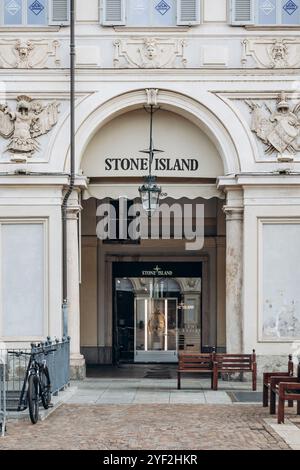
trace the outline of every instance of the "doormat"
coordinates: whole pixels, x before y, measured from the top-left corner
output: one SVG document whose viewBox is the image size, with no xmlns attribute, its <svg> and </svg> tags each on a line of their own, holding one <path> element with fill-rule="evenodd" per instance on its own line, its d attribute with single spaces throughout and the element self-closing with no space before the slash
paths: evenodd
<svg viewBox="0 0 300 470">
<path fill-rule="evenodd" d="M 248 403 L 262 403 L 262 392 L 244 391 L 231 391 L 227 393 L 233 402 Z"/>
<path fill-rule="evenodd" d="M 161 368 L 157 369 L 150 369 L 146 370 L 144 377 L 144 378 L 159 379 L 171 379 L 171 373 L 169 369 L 165 368 Z"/>
</svg>

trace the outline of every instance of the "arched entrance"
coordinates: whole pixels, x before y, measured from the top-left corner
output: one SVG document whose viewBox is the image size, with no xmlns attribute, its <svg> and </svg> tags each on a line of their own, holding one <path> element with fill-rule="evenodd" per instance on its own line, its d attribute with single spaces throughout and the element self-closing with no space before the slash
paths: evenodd
<svg viewBox="0 0 300 470">
<path fill-rule="evenodd" d="M 96 132 L 85 150 L 81 163 L 81 170 L 89 179 L 89 185 L 83 194 L 82 213 L 81 349 L 88 363 L 111 363 L 117 361 L 144 362 L 176 362 L 179 349 L 203 351 L 216 346 L 221 351 L 226 349 L 225 326 L 225 224 L 222 209 L 224 195 L 217 189 L 216 178 L 224 172 L 223 162 L 218 150 L 210 138 L 193 120 L 162 106 L 155 116 L 153 133 L 155 145 L 165 152 L 154 160 L 154 171 L 165 195 L 161 203 L 166 207 L 180 209 L 183 218 L 187 206 L 191 208 L 191 220 L 196 216 L 195 207 L 203 206 L 203 247 L 187 250 L 185 237 L 176 237 L 179 220 L 170 216 L 170 237 L 164 238 L 158 228 L 158 235 L 154 240 L 150 234 L 137 240 L 123 239 L 97 240 L 97 230 L 99 207 L 110 204 L 115 208 L 118 227 L 121 223 L 121 213 L 120 198 L 126 197 L 126 210 L 139 198 L 138 188 L 147 172 L 146 159 L 139 151 L 148 146 L 149 118 L 143 107 L 119 113 Z"/>
<path fill-rule="evenodd" d="M 222 183 L 225 192 L 230 191 L 226 206 L 226 230 L 222 207 L 224 194 L 217 189 L 216 179 L 221 175 L 213 174 L 212 179 L 199 177 L 193 180 L 189 177 L 173 180 L 174 176 L 162 181 L 163 187 L 171 198 L 177 201 L 187 194 L 187 189 L 192 200 L 199 197 L 207 204 L 209 216 L 205 228 L 212 237 L 205 237 L 205 250 L 200 253 L 187 252 L 179 242 L 174 241 L 173 246 L 166 246 L 165 241 L 155 242 L 157 249 L 153 251 L 153 245 L 144 246 L 141 253 L 138 246 L 127 246 L 121 250 L 123 260 L 159 261 L 202 261 L 207 280 L 216 277 L 218 297 L 211 298 L 206 292 L 202 295 L 203 307 L 207 320 L 202 329 L 205 335 L 204 344 L 226 344 L 232 352 L 242 351 L 242 263 L 243 205 L 240 193 L 230 186 L 230 176 L 243 171 L 250 171 L 253 165 L 255 152 L 250 138 L 238 116 L 226 101 L 209 92 L 194 92 L 194 100 L 181 94 L 174 85 L 173 90 L 159 90 L 159 104 L 162 111 L 171 112 L 193 124 L 201 135 L 208 139 L 221 163 L 222 173 L 228 179 L 228 188 Z M 77 268 L 79 260 L 70 253 L 72 260 L 68 268 L 70 289 L 69 300 L 70 309 L 69 322 L 69 331 L 72 337 L 71 348 L 71 360 L 75 368 L 83 363 L 80 353 L 80 336 L 82 349 L 89 362 L 111 362 L 113 355 L 113 338 L 112 309 L 112 262 L 120 260 L 120 249 L 112 245 L 107 253 L 100 249 L 95 234 L 95 199 L 105 196 L 115 199 L 126 190 L 128 197 L 135 197 L 141 175 L 136 180 L 128 178 L 118 179 L 118 186 L 113 178 L 99 177 L 95 171 L 92 175 L 82 175 L 82 165 L 91 142 L 104 127 L 117 117 L 142 108 L 147 101 L 148 93 L 144 90 L 124 90 L 122 95 L 114 96 L 107 92 L 95 94 L 79 102 L 77 106 L 77 122 L 76 137 L 77 141 L 76 166 L 78 176 L 78 193 L 74 192 L 70 215 L 81 209 L 77 197 L 81 188 L 85 187 L 84 208 L 82 215 L 82 234 L 86 241 L 82 245 L 81 325 L 79 319 L 80 311 Z M 68 172 L 69 152 L 66 121 L 59 130 L 51 152 Z M 68 237 L 69 246 L 74 247 L 79 244 L 77 226 L 73 222 L 69 224 Z M 211 325 L 212 317 L 209 311 L 213 307 L 219 325 L 223 324 L 223 339 L 219 337 L 221 328 L 214 334 Z M 225 275 L 225 238 L 227 232 L 226 271 Z M 99 273 L 104 276 L 105 282 L 99 283 Z M 98 299 L 103 303 L 103 309 L 99 312 Z M 225 304 L 227 309 L 225 338 Z M 89 341 L 82 341 L 88 333 Z M 89 181 L 84 182 L 85 176 L 90 176 Z M 60 159 L 60 155 L 65 155 L 65 160 Z M 91 256 L 84 255 L 86 249 Z M 88 281 L 88 288 L 82 287 Z M 225 276 L 227 288 L 225 296 Z M 243 154 L 243 160 L 238 159 Z M 233 271 L 237 274 L 231 277 Z"/>
</svg>

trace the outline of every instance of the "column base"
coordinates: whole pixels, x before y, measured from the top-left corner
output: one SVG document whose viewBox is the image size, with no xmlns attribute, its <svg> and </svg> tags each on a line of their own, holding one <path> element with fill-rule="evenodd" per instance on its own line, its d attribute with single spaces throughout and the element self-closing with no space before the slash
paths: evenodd
<svg viewBox="0 0 300 470">
<path fill-rule="evenodd" d="M 80 354 L 72 354 L 70 358 L 70 379 L 73 380 L 84 380 L 86 377 L 86 365 L 84 356 Z"/>
</svg>

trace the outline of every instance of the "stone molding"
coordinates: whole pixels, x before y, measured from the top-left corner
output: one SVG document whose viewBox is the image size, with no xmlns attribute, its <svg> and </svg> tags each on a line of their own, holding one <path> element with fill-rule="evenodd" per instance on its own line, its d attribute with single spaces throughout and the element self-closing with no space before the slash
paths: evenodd
<svg viewBox="0 0 300 470">
<path fill-rule="evenodd" d="M 16 163 L 27 162 L 27 158 L 32 157 L 36 151 L 40 150 L 40 142 L 36 139 L 46 134 L 57 124 L 59 112 L 59 102 L 53 101 L 45 105 L 41 101 L 32 99 L 32 97 L 25 95 L 19 95 L 16 100 L 17 101 L 15 111 L 10 108 L 8 104 L 0 104 L 0 137 L 10 140 L 6 150 L 10 155 L 10 161 Z"/>
<path fill-rule="evenodd" d="M 155 89 L 151 88 L 152 89 L 145 89 L 147 100 L 147 105 L 150 106 L 157 106 L 158 104 L 158 99 L 159 89 Z"/>
<path fill-rule="evenodd" d="M 40 39 L 0 39 L 0 68 L 6 68 L 27 69 L 38 68 L 59 67 L 61 63 L 59 55 L 60 42 L 56 40 Z"/>
<path fill-rule="evenodd" d="M 264 37 L 262 38 L 250 38 L 242 40 L 242 53 L 241 62 L 243 66 L 246 66 L 248 56 L 252 57 L 256 64 L 260 68 L 272 68 L 270 69 L 279 68 L 298 68 L 300 64 L 300 38 L 289 37 L 285 38 Z"/>
<path fill-rule="evenodd" d="M 249 107 L 252 116 L 251 129 L 265 145 L 265 154 L 270 155 L 275 152 L 277 153 L 277 160 L 283 162 L 293 161 L 296 154 L 300 149 L 298 140 L 300 133 L 300 103 L 298 100 L 296 104 L 291 100 L 288 100 L 286 93 L 282 91 L 277 97 L 276 104 L 272 109 L 266 101 L 259 102 L 255 102 L 251 100 L 244 100 Z"/>
<path fill-rule="evenodd" d="M 185 40 L 181 39 L 156 38 L 152 37 L 137 37 L 139 38 L 120 39 L 114 40 L 114 46 L 115 50 L 114 55 L 114 67 L 119 68 L 149 68 L 153 69 L 158 68 L 174 67 L 174 68 L 186 66 L 187 60 L 184 54 L 186 44 Z"/>
<path fill-rule="evenodd" d="M 226 217 L 226 221 L 230 221 L 237 220 L 243 221 L 244 215 L 244 207 L 236 207 L 232 206 L 226 205 L 223 208 L 223 212 L 225 213 Z"/>
</svg>

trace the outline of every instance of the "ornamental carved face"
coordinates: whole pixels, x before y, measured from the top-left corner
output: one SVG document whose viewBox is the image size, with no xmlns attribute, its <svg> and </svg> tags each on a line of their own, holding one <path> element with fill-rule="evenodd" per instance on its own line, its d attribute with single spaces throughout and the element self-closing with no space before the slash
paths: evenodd
<svg viewBox="0 0 300 470">
<path fill-rule="evenodd" d="M 272 57 L 274 61 L 285 60 L 287 55 L 287 48 L 285 44 L 279 41 L 277 41 L 272 48 Z"/>
<path fill-rule="evenodd" d="M 151 60 L 155 59 L 158 53 L 158 48 L 156 40 L 151 38 L 147 38 L 144 43 L 144 48 L 146 57 L 150 60 Z"/>
<path fill-rule="evenodd" d="M 30 40 L 25 42 L 18 41 L 17 46 L 16 44 L 16 49 L 18 52 L 19 56 L 22 61 L 27 59 L 30 53 L 33 49 L 33 46 Z"/>
</svg>

